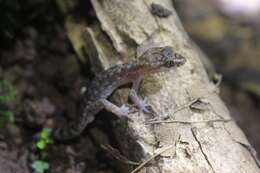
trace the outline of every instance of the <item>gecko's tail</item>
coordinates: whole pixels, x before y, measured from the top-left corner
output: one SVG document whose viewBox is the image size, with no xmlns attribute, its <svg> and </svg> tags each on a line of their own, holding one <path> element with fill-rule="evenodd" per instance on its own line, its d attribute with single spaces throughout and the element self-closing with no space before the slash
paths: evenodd
<svg viewBox="0 0 260 173">
<path fill-rule="evenodd" d="M 54 138 L 54 139 L 59 141 L 62 140 L 69 140 L 74 138 L 78 136 L 79 136 L 82 131 L 83 130 L 78 129 L 77 127 L 73 125 L 69 125 L 69 127 L 63 128 L 58 128 L 53 130 L 52 135 Z"/>
<path fill-rule="evenodd" d="M 83 116 L 83 119 L 79 119 L 81 120 L 77 122 L 72 122 L 65 128 L 58 128 L 53 130 L 52 132 L 52 136 L 54 139 L 59 141 L 64 140 L 69 140 L 74 138 L 80 135 L 84 130 L 86 126 L 90 123 L 94 121 L 94 116 Z"/>
</svg>

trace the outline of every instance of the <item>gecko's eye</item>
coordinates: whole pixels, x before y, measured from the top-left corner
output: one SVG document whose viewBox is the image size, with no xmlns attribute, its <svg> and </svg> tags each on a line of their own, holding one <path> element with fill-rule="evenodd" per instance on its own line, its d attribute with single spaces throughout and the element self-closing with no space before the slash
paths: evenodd
<svg viewBox="0 0 260 173">
<path fill-rule="evenodd" d="M 173 51 L 171 47 L 168 46 L 164 48 L 162 52 L 162 54 L 165 58 L 170 59 L 173 57 Z"/>
</svg>

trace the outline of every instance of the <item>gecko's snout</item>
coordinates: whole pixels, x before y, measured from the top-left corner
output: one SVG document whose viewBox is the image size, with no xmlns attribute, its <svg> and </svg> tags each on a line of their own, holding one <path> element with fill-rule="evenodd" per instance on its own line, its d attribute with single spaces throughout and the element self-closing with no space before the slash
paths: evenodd
<svg viewBox="0 0 260 173">
<path fill-rule="evenodd" d="M 177 53 L 174 54 L 174 60 L 173 58 L 174 64 L 174 65 L 178 67 L 184 65 L 186 61 L 186 58 L 185 58 L 181 55 Z"/>
</svg>

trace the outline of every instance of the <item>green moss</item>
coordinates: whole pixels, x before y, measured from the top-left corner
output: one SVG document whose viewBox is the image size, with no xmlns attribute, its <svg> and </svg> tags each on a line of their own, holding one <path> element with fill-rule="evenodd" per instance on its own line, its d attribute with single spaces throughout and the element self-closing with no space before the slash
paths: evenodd
<svg viewBox="0 0 260 173">
<path fill-rule="evenodd" d="M 140 92 L 144 94 L 145 95 L 151 95 L 159 91 L 162 87 L 159 81 L 159 78 L 153 75 L 148 75 L 144 78 L 143 83 L 140 89 Z"/>
<path fill-rule="evenodd" d="M 10 102 L 14 101 L 16 97 L 17 93 L 15 88 L 9 81 L 5 80 L 1 80 L 0 83 L 0 103 L 2 106 L 0 109 L 0 128 L 4 128 L 7 123 L 14 123 L 15 119 L 14 113 L 7 109 L 6 111 L 6 107 L 9 107 L 4 105 L 6 105 Z"/>
<path fill-rule="evenodd" d="M 0 83 L 0 103 L 5 103 L 11 101 L 13 101 L 16 97 L 17 93 L 15 88 L 14 87 L 9 81 L 5 80 L 1 80 Z"/>
<path fill-rule="evenodd" d="M 4 126 L 8 123 L 14 123 L 15 120 L 14 113 L 10 111 L 1 111 L 0 109 L 0 128 L 6 127 Z"/>
</svg>

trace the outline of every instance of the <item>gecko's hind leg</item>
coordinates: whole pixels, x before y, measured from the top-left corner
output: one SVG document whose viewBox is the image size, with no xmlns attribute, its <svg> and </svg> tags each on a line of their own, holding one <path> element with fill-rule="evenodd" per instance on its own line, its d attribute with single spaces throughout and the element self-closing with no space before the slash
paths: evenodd
<svg viewBox="0 0 260 173">
<path fill-rule="evenodd" d="M 100 101 L 99 99 L 99 103 L 103 105 L 106 110 L 118 116 L 119 117 L 129 117 L 129 113 L 131 113 L 130 109 L 127 106 L 123 105 L 120 107 L 117 106 L 109 101 L 105 99 L 101 99 Z"/>
</svg>

